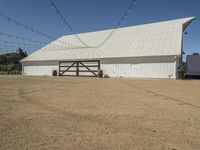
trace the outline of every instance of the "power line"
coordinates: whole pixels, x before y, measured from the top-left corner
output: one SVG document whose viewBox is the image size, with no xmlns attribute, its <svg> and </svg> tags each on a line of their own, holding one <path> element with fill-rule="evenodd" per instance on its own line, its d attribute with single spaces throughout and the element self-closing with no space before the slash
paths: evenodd
<svg viewBox="0 0 200 150">
<path fill-rule="evenodd" d="M 36 47 L 27 45 L 21 45 L 7 44 L 1 44 L 0 42 L 0 54 L 5 53 L 15 52 L 18 48 L 22 48 L 22 49 L 27 51 L 28 50 L 34 49 Z"/>
<path fill-rule="evenodd" d="M 52 8 L 54 8 L 55 9 L 57 14 L 59 14 L 60 18 L 71 32 L 73 35 L 74 33 L 74 35 L 77 39 L 77 40 L 81 42 L 79 43 L 81 43 L 86 47 L 92 47 L 90 46 L 81 39 L 76 33 L 72 27 L 68 22 L 66 18 L 65 20 L 65 18 L 62 14 L 61 12 L 55 4 L 53 0 L 49 0 L 51 4 Z"/>
<path fill-rule="evenodd" d="M 122 24 L 122 22 L 123 24 L 126 18 L 127 18 L 131 11 L 132 13 L 134 5 L 138 4 L 137 3 L 137 0 L 132 0 L 132 1 L 127 9 L 119 21 L 115 27 L 105 39 L 105 40 L 101 42 L 103 43 L 101 43 L 97 46 L 96 47 L 98 48 L 104 45 L 112 36 L 116 31 Z"/>
<path fill-rule="evenodd" d="M 34 47 L 20 46 L 15 45 L 17 46 L 15 46 L 11 45 L 13 46 L 9 45 L 11 46 L 5 45 L 0 45 L 0 53 L 2 53 L 4 51 L 15 51 L 19 48 L 20 48 L 27 51 L 28 50 L 33 50 L 36 48 Z"/>
<path fill-rule="evenodd" d="M 64 47 L 62 46 L 63 49 L 75 49 L 94 48 L 98 48 L 105 44 L 111 37 L 116 31 L 124 21 L 127 17 L 129 13 L 130 12 L 131 12 L 134 5 L 135 3 L 136 5 L 136 0 L 133 0 L 129 6 L 127 10 L 122 17 L 119 22 L 116 26 L 103 42 L 96 46 L 90 46 L 85 43 L 75 32 L 71 26 L 64 17 L 61 12 L 56 6 L 53 1 L 54 0 L 50 0 L 52 7 L 54 7 L 55 8 L 57 13 L 59 14 L 61 18 L 68 27 L 70 30 L 75 36 L 84 46 L 79 46 L 69 43 L 65 42 L 61 40 L 57 40 L 53 37 L 45 33 L 39 31 L 33 28 L 18 21 L 7 16 L 0 12 L 0 16 L 16 24 L 17 25 L 22 27 L 29 31 L 34 32 L 37 34 L 52 40 L 56 40 L 56 41 L 57 42 L 61 43 L 65 45 L 67 45 L 67 47 Z M 42 42 L 29 39 L 6 33 L 0 32 L 0 35 L 10 37 L 8 38 L 13 38 L 20 39 L 24 41 L 27 41 L 35 43 L 43 44 L 47 44 L 46 42 Z M 13 44 L 14 42 L 3 41 L 6 43 L 10 43 Z M 51 45 L 47 47 L 51 47 L 52 45 Z M 19 44 L 24 44 L 25 43 L 21 43 Z M 31 44 L 27 44 L 25 45 L 29 45 Z M 53 46 L 56 47 L 55 44 Z M 20 43 L 16 43 L 18 44 Z M 60 45 L 59 47 L 61 47 Z"/>
<path fill-rule="evenodd" d="M 0 53 L 3 49 L 4 51 L 7 50 L 7 52 L 9 48 L 9 50 L 13 49 L 14 52 L 17 48 L 22 48 L 28 50 L 28 51 L 37 49 L 43 46 L 43 44 L 29 43 L 22 43 L 10 41 L 4 40 L 0 40 Z"/>
<path fill-rule="evenodd" d="M 46 45 L 49 43 L 34 40 L 22 37 L 17 36 L 12 34 L 1 32 L 0 31 L 0 36 L 4 36 L 9 38 L 10 40 L 10 38 L 19 39 L 23 41 L 31 42 L 30 43 L 32 44 L 26 43 L 25 44 L 25 45 L 29 45 L 29 47 L 33 45 L 33 44 L 32 43 L 36 43 L 35 45 L 37 47 L 42 47 L 44 43 L 44 45 Z M 51 44 L 47 46 L 48 48 L 52 49 L 52 47 L 54 48 L 58 47 L 57 48 L 59 47 L 59 49 L 69 49 L 69 47 L 58 45 L 57 47 L 57 44 Z M 6 43 L 6 47 L 9 43 L 9 45 L 13 46 L 13 44 L 20 44 L 19 48 L 20 47 L 21 47 L 22 44 L 24 48 L 25 47 L 24 44 L 24 43 L 15 43 L 11 41 L 7 41 L 3 40 L 4 41 L 0 41 Z M 46 49 L 45 47 L 44 49 Z M 36 45 L 37 44 L 39 44 L 37 45 Z"/>
<path fill-rule="evenodd" d="M 17 50 L 12 50 L 5 48 L 1 48 L 0 46 L 0 55 L 3 54 L 10 53 L 11 52 L 15 52 Z"/>
<path fill-rule="evenodd" d="M 3 44 L 7 44 L 8 42 L 8 44 L 19 45 L 43 45 L 41 44 L 37 44 L 25 43 L 21 43 L 10 41 L 4 40 L 0 40 L 0 42 L 5 43 Z"/>
<path fill-rule="evenodd" d="M 35 48 L 42 47 L 41 50 L 45 51 L 48 50 L 71 50 L 72 48 L 67 47 L 63 45 L 51 44 L 48 45 L 44 47 L 41 46 L 45 46 L 43 44 L 37 43 L 39 44 L 35 43 L 22 43 L 16 42 L 5 40 L 0 40 L 0 45 L 1 44 L 0 47 L 2 45 L 1 43 L 3 43 L 4 45 L 4 47 L 20 47 L 27 48 L 31 49 L 31 46 L 33 49 L 33 47 Z"/>
<path fill-rule="evenodd" d="M 57 49 L 66 50 L 73 49 L 77 49 L 77 47 L 69 47 L 65 45 L 61 45 L 61 43 L 57 44 L 58 43 L 53 44 L 50 44 L 48 45 L 47 44 L 49 43 L 34 40 L 23 37 L 19 37 L 19 36 L 8 33 L 0 32 L 0 36 L 4 36 L 10 38 L 8 39 L 13 39 L 11 38 L 18 40 L 26 41 L 32 43 L 36 43 L 42 46 L 42 45 L 46 45 L 47 45 L 47 47 L 50 48 L 48 47 L 52 47 L 56 48 L 57 46 Z M 79 47 L 79 49 L 84 48 L 86 47 Z M 46 49 L 45 47 L 44 49 Z"/>
<path fill-rule="evenodd" d="M 129 6 L 119 21 L 115 27 L 105 39 L 101 43 L 96 46 L 91 46 L 85 42 L 78 36 L 73 28 L 67 20 L 63 15 L 60 10 L 55 4 L 54 0 L 49 0 L 51 4 L 51 7 L 55 9 L 57 14 L 61 17 L 60 18 L 71 32 L 77 39 L 77 40 L 85 46 L 88 47 L 99 48 L 105 44 L 112 36 L 125 20 L 128 16 L 133 10 L 134 5 L 136 5 L 137 1 L 138 0 L 132 0 Z"/>
<path fill-rule="evenodd" d="M 18 26 L 20 26 L 29 31 L 32 32 L 36 33 L 36 34 L 47 38 L 51 40 L 55 40 L 60 43 L 67 45 L 68 45 L 68 48 L 76 49 L 83 48 L 89 48 L 87 47 L 81 47 L 81 46 L 69 43 L 66 42 L 61 40 L 57 40 L 57 38 L 55 38 L 45 33 L 39 31 L 35 29 L 34 28 L 20 22 L 7 16 L 0 12 L 0 16 L 4 18 L 8 21 L 10 22 L 10 21 L 14 23 Z"/>
<path fill-rule="evenodd" d="M 48 44 L 48 43 L 34 40 L 23 37 L 19 37 L 19 36 L 7 33 L 1 32 L 0 31 L 0 36 L 4 36 L 9 38 L 13 38 L 17 40 L 20 39 L 18 40 L 26 41 L 34 43 L 47 44 Z"/>
</svg>

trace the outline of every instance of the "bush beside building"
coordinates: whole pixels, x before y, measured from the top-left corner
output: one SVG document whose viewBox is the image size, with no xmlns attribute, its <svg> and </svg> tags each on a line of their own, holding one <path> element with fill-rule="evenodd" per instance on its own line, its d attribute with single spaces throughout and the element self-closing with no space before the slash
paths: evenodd
<svg viewBox="0 0 200 150">
<path fill-rule="evenodd" d="M 20 61 L 21 60 L 27 56 L 27 55 L 26 51 L 23 51 L 23 50 L 19 48 L 15 53 L 9 53 L 0 55 L 0 74 L 21 74 L 22 69 Z"/>
</svg>

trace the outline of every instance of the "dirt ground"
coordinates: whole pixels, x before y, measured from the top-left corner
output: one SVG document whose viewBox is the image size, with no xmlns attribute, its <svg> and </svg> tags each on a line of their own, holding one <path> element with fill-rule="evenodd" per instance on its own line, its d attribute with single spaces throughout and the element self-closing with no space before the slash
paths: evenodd
<svg viewBox="0 0 200 150">
<path fill-rule="evenodd" d="M 14 149 L 17 150 L 28 149 L 32 150 L 41 149 L 92 150 L 102 150 L 107 149 L 116 150 L 120 149 L 125 150 L 129 149 L 133 150 L 185 150 L 200 149 L 200 81 L 149 80 L 119 79 L 76 78 L 54 77 L 33 77 L 11 76 L 0 76 L 0 150 Z"/>
</svg>

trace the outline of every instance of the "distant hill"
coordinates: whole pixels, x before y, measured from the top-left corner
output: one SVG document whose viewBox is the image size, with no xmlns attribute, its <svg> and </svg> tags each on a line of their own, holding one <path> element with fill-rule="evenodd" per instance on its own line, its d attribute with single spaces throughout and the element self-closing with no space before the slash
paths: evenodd
<svg viewBox="0 0 200 150">
<path fill-rule="evenodd" d="M 21 60 L 27 56 L 27 55 L 26 51 L 23 51 L 23 50 L 19 48 L 15 53 L 9 53 L 0 55 L 0 74 L 17 74 L 21 73 L 22 69 L 20 61 Z"/>
</svg>

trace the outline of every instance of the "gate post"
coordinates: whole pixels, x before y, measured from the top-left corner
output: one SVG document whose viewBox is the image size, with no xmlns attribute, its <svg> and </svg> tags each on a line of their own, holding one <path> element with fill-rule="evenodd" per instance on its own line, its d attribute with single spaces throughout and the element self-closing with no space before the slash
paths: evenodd
<svg viewBox="0 0 200 150">
<path fill-rule="evenodd" d="M 100 70 L 100 60 L 98 60 L 98 70 Z"/>
<path fill-rule="evenodd" d="M 58 76 L 60 76 L 60 60 L 59 63 L 59 67 Z"/>
<path fill-rule="evenodd" d="M 76 76 L 79 76 L 79 62 L 77 62 L 76 65 L 77 69 L 76 67 Z"/>
</svg>

